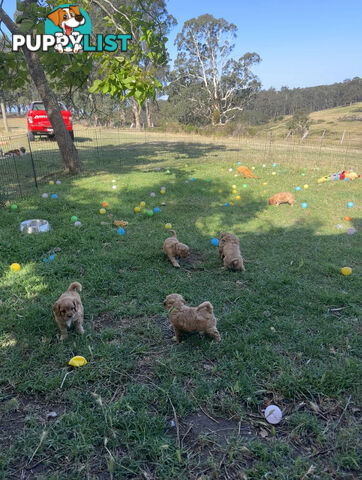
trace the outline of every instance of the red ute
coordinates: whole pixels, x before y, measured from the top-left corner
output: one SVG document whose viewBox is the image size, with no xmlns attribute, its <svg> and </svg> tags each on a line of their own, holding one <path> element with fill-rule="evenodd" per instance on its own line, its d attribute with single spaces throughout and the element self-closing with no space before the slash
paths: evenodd
<svg viewBox="0 0 362 480">
<path fill-rule="evenodd" d="M 33 101 L 30 106 L 27 115 L 28 137 L 31 142 L 35 139 L 34 135 L 46 135 L 52 138 L 54 137 L 54 131 L 46 113 L 45 108 L 43 102 L 39 101 Z M 74 141 L 74 135 L 72 123 L 72 115 L 70 111 L 66 109 L 65 105 L 59 102 L 61 109 L 61 113 L 68 131 L 69 131 L 71 137 Z"/>
</svg>

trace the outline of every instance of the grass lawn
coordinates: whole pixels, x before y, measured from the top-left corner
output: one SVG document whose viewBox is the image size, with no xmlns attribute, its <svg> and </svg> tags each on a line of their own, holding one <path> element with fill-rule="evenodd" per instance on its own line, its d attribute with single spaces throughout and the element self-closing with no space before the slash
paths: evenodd
<svg viewBox="0 0 362 480">
<path fill-rule="evenodd" d="M 87 171 L 78 177 L 61 177 L 61 185 L 42 185 L 38 194 L 17 202 L 18 210 L 0 209 L 0 478 L 57 480 L 108 479 L 182 480 L 237 479 L 309 480 L 358 479 L 359 317 L 361 313 L 361 181 L 316 183 L 318 178 L 346 166 L 358 169 L 359 152 L 306 150 L 248 149 L 248 145 L 230 148 L 214 143 L 160 143 L 105 146 L 100 150 L 104 165 L 96 171 L 89 150 L 81 151 Z M 197 335 L 185 335 L 182 344 L 176 345 L 162 301 L 168 293 L 181 293 L 192 307 L 206 300 L 212 301 L 222 339 L 220 345 Z M 83 284 L 82 300 L 85 310 L 85 336 L 72 332 L 62 344 L 50 307 L 73 280 Z M 246 262 L 246 273 L 222 271 L 217 249 L 210 241 L 222 231 L 238 234 Z M 162 244 L 168 234 L 163 225 L 170 221 L 180 240 L 191 247 L 190 258 L 181 261 L 181 269 L 175 270 L 162 253 Z M 46 218 L 53 228 L 46 234 L 21 236 L 19 222 L 31 218 Z M 279 191 L 295 192 L 296 206 L 268 207 L 267 198 Z M 275 427 L 265 422 L 263 410 L 271 403 L 283 409 L 283 421 Z M 235 175 L 238 161 L 251 167 L 260 179 L 245 180 Z M 70 371 L 66 365 L 73 355 L 84 355 L 89 364 Z M 132 211 L 143 200 L 149 209 L 159 205 L 161 212 L 150 216 Z M 113 219 L 128 220 L 125 236 L 117 235 Z M 8 266 L 15 261 L 23 267 L 19 273 L 11 273 Z M 352 276 L 344 277 L 339 271 L 345 265 L 353 268 Z M 83 224 L 79 229 L 71 224 L 70 217 L 75 214 Z M 98 213 L 102 201 L 110 202 L 105 216 Z M 42 192 L 59 194 L 57 199 L 42 199 Z M 357 231 L 353 236 L 345 232 L 351 226 Z M 53 250 L 54 261 L 43 262 Z M 234 183 L 241 200 L 231 193 Z M 47 420 L 47 414 L 54 411 L 58 416 Z M 160 196 L 161 187 L 166 186 L 166 195 Z M 347 201 L 354 201 L 354 208 L 347 208 Z M 342 219 L 349 214 L 351 223 Z"/>
</svg>

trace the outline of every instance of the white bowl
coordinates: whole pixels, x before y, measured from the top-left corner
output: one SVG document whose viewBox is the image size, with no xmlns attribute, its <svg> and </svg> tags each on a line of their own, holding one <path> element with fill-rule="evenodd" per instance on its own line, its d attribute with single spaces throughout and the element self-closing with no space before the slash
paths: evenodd
<svg viewBox="0 0 362 480">
<path fill-rule="evenodd" d="M 41 219 L 30 219 L 32 220 L 27 220 L 22 222 L 20 225 L 20 229 L 21 233 L 41 233 L 49 231 L 51 229 L 50 225 L 47 220 Z"/>
</svg>

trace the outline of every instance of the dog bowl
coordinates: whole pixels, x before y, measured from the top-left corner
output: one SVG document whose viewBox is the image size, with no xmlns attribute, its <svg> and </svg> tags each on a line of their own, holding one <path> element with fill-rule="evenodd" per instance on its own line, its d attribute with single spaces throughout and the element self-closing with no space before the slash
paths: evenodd
<svg viewBox="0 0 362 480">
<path fill-rule="evenodd" d="M 49 231 L 51 229 L 50 225 L 47 220 L 41 219 L 30 219 L 32 220 L 27 220 L 22 222 L 20 225 L 20 229 L 21 233 L 29 233 L 27 234 L 36 233 L 41 233 Z"/>
</svg>

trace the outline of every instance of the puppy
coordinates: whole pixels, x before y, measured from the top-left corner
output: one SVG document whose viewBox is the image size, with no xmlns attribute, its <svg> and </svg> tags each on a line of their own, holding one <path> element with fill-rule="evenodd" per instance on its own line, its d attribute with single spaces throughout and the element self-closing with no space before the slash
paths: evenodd
<svg viewBox="0 0 362 480">
<path fill-rule="evenodd" d="M 169 314 L 169 319 L 174 329 L 175 335 L 174 340 L 179 344 L 182 331 L 189 332 L 203 332 L 213 337 L 216 342 L 220 342 L 221 338 L 216 326 L 217 321 L 213 312 L 213 307 L 209 301 L 204 302 L 197 307 L 192 307 L 186 306 L 184 298 L 178 294 L 170 294 L 164 299 L 163 304 Z"/>
<path fill-rule="evenodd" d="M 219 241 L 219 254 L 223 262 L 225 269 L 245 271 L 244 262 L 240 252 L 239 245 L 239 240 L 237 236 L 229 233 L 221 233 Z"/>
<path fill-rule="evenodd" d="M 66 292 L 64 292 L 54 304 L 52 308 L 54 314 L 55 320 L 57 323 L 61 333 L 60 340 L 64 340 L 68 335 L 67 330 L 74 322 L 75 327 L 80 334 L 84 334 L 83 324 L 84 316 L 84 309 L 79 295 L 77 291 L 81 292 L 82 288 L 81 284 L 77 282 L 73 282 L 68 288 Z"/>
<path fill-rule="evenodd" d="M 270 198 L 269 199 L 268 203 L 270 204 L 268 205 L 274 205 L 278 206 L 283 203 L 288 203 L 292 206 L 294 205 L 295 201 L 294 195 L 289 192 L 282 192 L 274 195 Z"/>
<path fill-rule="evenodd" d="M 4 154 L 5 157 L 14 156 L 21 156 L 25 154 L 26 150 L 24 147 L 20 147 L 19 149 L 10 150 Z"/>
<path fill-rule="evenodd" d="M 186 258 L 189 254 L 189 247 L 183 243 L 179 242 L 176 236 L 176 232 L 174 230 L 170 230 L 172 237 L 167 238 L 164 242 L 163 249 L 164 253 L 167 255 L 173 266 L 179 268 L 180 266 L 178 262 L 175 257 L 177 256 L 182 258 Z"/>
<path fill-rule="evenodd" d="M 73 29 L 85 24 L 86 18 L 81 14 L 79 6 L 73 5 L 69 5 L 68 7 L 58 8 L 56 10 L 49 14 L 47 18 L 52 21 L 54 25 L 62 29 L 62 33 L 56 31 L 55 35 L 57 38 L 57 43 L 54 48 L 61 53 L 65 52 L 70 53 L 77 53 L 83 48 L 80 42 L 84 36 Z M 63 49 L 63 45 L 61 43 L 61 39 L 64 35 L 73 36 L 74 42 L 74 49 L 68 46 Z M 78 36 L 80 41 L 76 41 Z"/>
</svg>

